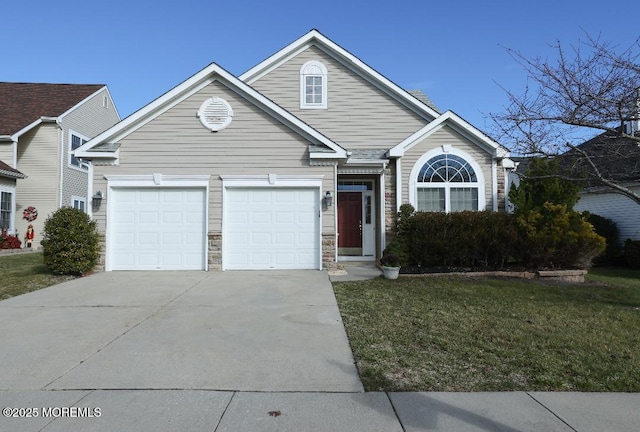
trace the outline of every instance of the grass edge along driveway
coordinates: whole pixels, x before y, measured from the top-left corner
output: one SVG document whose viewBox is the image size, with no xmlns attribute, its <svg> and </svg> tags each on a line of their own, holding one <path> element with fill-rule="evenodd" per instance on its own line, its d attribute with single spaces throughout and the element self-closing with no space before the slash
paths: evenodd
<svg viewBox="0 0 640 432">
<path fill-rule="evenodd" d="M 365 389 L 371 391 L 573 391 L 640 392 L 640 271 L 591 270 L 586 284 L 551 284 L 535 281 L 463 277 L 403 278 L 393 281 L 380 278 L 366 281 L 333 283 L 345 326 Z"/>
<path fill-rule="evenodd" d="M 30 252 L 32 253 L 0 254 L 0 300 L 4 300 L 15 296 L 34 291 L 69 280 L 73 279 L 73 276 L 56 275 L 49 271 L 43 262 L 43 256 L 42 252 Z"/>
</svg>

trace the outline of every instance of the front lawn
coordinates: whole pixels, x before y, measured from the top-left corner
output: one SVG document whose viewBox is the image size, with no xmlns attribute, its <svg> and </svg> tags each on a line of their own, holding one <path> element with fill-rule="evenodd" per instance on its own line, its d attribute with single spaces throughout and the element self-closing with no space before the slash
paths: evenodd
<svg viewBox="0 0 640 432">
<path fill-rule="evenodd" d="M 586 284 L 545 284 L 535 281 L 506 279 L 438 277 L 406 278 L 390 281 L 380 278 L 368 281 L 333 283 L 344 322 L 365 389 L 371 391 L 500 391 L 523 390 L 556 391 L 609 391 L 640 392 L 640 271 L 591 270 Z"/>
<path fill-rule="evenodd" d="M 2 300 L 63 282 L 75 278 L 72 276 L 62 276 L 51 273 L 43 263 L 43 256 L 41 252 L 39 253 L 13 254 L 0 255 L 0 300 Z"/>
</svg>

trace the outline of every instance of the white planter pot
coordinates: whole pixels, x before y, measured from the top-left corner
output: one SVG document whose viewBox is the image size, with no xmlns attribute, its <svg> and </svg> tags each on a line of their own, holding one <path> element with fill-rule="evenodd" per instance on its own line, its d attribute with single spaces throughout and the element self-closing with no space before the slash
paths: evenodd
<svg viewBox="0 0 640 432">
<path fill-rule="evenodd" d="M 400 269 L 400 267 L 390 267 L 382 266 L 383 274 L 386 279 L 394 280 L 398 278 Z"/>
</svg>

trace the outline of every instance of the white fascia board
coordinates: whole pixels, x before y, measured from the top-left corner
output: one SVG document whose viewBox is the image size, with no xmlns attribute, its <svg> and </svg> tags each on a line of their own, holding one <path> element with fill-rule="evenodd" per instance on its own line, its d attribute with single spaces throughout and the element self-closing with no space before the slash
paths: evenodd
<svg viewBox="0 0 640 432">
<path fill-rule="evenodd" d="M 220 175 L 219 177 L 223 183 L 223 188 L 244 187 L 316 187 L 321 188 L 324 180 L 324 175 L 284 175 L 273 173 L 274 174 L 256 175 Z"/>
<path fill-rule="evenodd" d="M 15 134 L 11 135 L 11 140 L 15 142 L 17 142 L 20 136 L 26 133 L 35 127 L 44 122 L 44 118 L 39 118 L 33 122 L 17 132 Z"/>
<path fill-rule="evenodd" d="M 335 153 L 317 152 L 310 152 L 310 159 L 346 159 L 347 157 L 346 151 L 342 148 L 340 153 L 336 152 Z"/>
<path fill-rule="evenodd" d="M 188 92 L 187 96 L 200 88 L 203 81 L 207 82 L 210 75 L 220 69 L 214 62 L 207 67 L 172 89 L 110 128 L 90 140 L 75 151 L 75 156 L 86 157 L 90 156 L 89 150 L 95 146 L 107 142 L 116 142 L 134 130 L 140 127 L 186 97 L 183 93 Z"/>
<path fill-rule="evenodd" d="M 251 84 L 311 45 L 316 45 L 328 54 L 338 58 L 344 64 L 349 67 L 368 81 L 387 92 L 395 95 L 404 102 L 418 111 L 433 119 L 437 118 L 441 114 L 418 100 L 393 82 L 369 66 L 358 58 L 323 35 L 318 31 L 314 29 L 241 75 L 239 79 Z"/>
<path fill-rule="evenodd" d="M 277 52 L 239 76 L 240 80 L 250 85 L 273 69 L 285 62 L 289 59 L 305 49 L 311 44 L 308 43 L 321 34 L 317 30 L 313 29 L 292 43 L 286 46 Z"/>
<path fill-rule="evenodd" d="M 385 166 L 389 163 L 389 159 L 363 159 L 351 158 L 346 161 L 347 166 L 348 165 L 376 165 Z"/>
<path fill-rule="evenodd" d="M 404 153 L 442 127 L 448 124 L 455 130 L 461 133 L 474 142 L 494 157 L 502 158 L 509 156 L 509 152 L 497 143 L 453 112 L 447 111 L 432 122 L 422 128 L 389 150 L 388 157 L 402 157 Z"/>
<path fill-rule="evenodd" d="M 90 140 L 75 151 L 75 156 L 89 158 L 91 154 L 90 149 L 99 144 L 106 142 L 117 142 L 133 131 L 211 83 L 219 79 L 227 83 L 232 90 L 240 92 L 252 99 L 260 106 L 274 114 L 298 132 L 331 149 L 340 157 L 346 158 L 346 151 L 328 138 L 243 82 L 213 62 L 207 67 L 122 121 Z"/>
</svg>

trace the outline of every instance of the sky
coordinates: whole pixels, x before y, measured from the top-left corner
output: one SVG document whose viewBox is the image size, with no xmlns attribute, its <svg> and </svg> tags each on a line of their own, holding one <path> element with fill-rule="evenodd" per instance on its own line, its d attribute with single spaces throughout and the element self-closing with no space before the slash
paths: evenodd
<svg viewBox="0 0 640 432">
<path fill-rule="evenodd" d="M 528 58 L 539 56 L 554 59 L 557 53 L 551 46 L 559 41 L 565 46 L 575 44 L 589 33 L 626 49 L 640 34 L 637 24 L 637 8 L 630 1 L 610 0 L 606 2 L 591 0 L 483 1 L 377 0 L 326 0 L 316 3 L 298 0 L 113 0 L 96 2 L 90 0 L 6 1 L 2 4 L 3 30 L 0 36 L 0 81 L 104 84 L 108 86 L 121 117 L 125 118 L 213 62 L 238 76 L 314 28 L 402 88 L 423 90 L 442 112 L 450 109 L 480 129 L 490 130 L 489 114 L 503 112 L 507 101 L 504 88 L 516 93 L 523 92 L 528 79 L 522 67 L 508 55 L 506 48 L 517 50 Z"/>
</svg>

